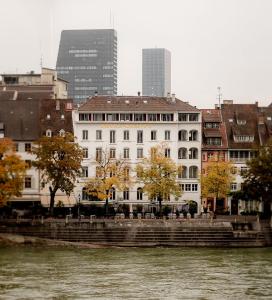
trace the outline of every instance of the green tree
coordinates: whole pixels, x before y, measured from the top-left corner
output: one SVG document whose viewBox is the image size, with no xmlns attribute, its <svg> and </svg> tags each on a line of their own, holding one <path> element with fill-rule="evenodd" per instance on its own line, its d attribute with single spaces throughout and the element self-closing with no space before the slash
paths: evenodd
<svg viewBox="0 0 272 300">
<path fill-rule="evenodd" d="M 160 215 L 162 211 L 162 201 L 169 199 L 170 195 L 174 195 L 176 197 L 181 197 L 181 190 L 180 186 L 177 181 L 177 176 L 179 168 L 170 157 L 166 157 L 165 153 L 166 149 L 164 145 L 160 145 L 155 147 L 151 148 L 150 152 L 149 157 L 145 158 L 142 163 L 139 163 L 136 167 L 137 176 L 139 182 L 143 183 L 143 191 L 147 194 L 150 199 L 157 199 L 159 203 Z"/>
<path fill-rule="evenodd" d="M 233 166 L 231 163 L 222 161 L 212 161 L 207 164 L 206 173 L 201 175 L 201 193 L 202 197 L 215 197 L 216 201 L 220 198 L 224 198 L 229 193 L 230 189 L 231 182 L 233 181 L 233 177 L 231 174 L 231 169 Z"/>
<path fill-rule="evenodd" d="M 15 154 L 14 150 L 14 146 L 13 142 L 9 139 L 5 138 L 1 138 L 0 141 L 0 207 L 6 204 L 7 200 L 14 196 L 17 197 L 21 196 L 21 192 L 23 188 L 24 181 L 24 177 L 26 172 L 27 167 L 25 163 L 19 156 Z"/>
<path fill-rule="evenodd" d="M 41 171 L 41 184 L 49 184 L 50 200 L 50 214 L 53 215 L 54 205 L 56 192 L 60 190 L 68 195 L 73 191 L 75 180 L 81 173 L 81 162 L 83 158 L 83 152 L 79 145 L 74 142 L 74 137 L 68 133 L 63 136 L 43 137 L 36 142 L 36 147 L 33 147 L 32 153 L 36 156 L 36 160 L 32 164 Z"/>
<path fill-rule="evenodd" d="M 272 140 L 269 140 L 267 144 L 259 148 L 258 155 L 247 162 L 248 170 L 244 176 L 245 181 L 244 182 L 243 190 L 247 192 L 246 193 L 250 195 L 255 196 L 254 199 L 259 198 L 263 201 L 265 210 L 264 209 L 264 213 L 267 217 L 271 215 L 272 190 Z"/>
<path fill-rule="evenodd" d="M 128 164 L 125 159 L 118 158 L 112 158 L 108 150 L 103 150 L 96 158 L 96 175 L 88 180 L 85 186 L 86 193 L 101 200 L 105 201 L 105 214 L 108 215 L 108 209 L 109 199 L 112 195 L 114 189 L 118 191 L 122 190 L 127 187 L 131 184 L 132 178 L 130 175 L 130 169 Z"/>
</svg>

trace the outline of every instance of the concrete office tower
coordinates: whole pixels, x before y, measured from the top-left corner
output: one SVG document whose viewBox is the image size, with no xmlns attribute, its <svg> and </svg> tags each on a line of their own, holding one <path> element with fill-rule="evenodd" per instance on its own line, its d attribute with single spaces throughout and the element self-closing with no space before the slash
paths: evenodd
<svg viewBox="0 0 272 300">
<path fill-rule="evenodd" d="M 96 30 L 66 30 L 62 31 L 56 67 L 58 74 L 63 78 L 69 82 L 68 89 L 68 97 L 74 99 L 74 102 L 79 102 L 94 94 L 96 92 L 100 95 L 117 95 L 117 34 L 115 30 L 111 29 L 98 29 Z"/>
<path fill-rule="evenodd" d="M 151 49 L 143 49 L 142 52 L 142 94 L 145 96 L 156 96 L 163 97 L 167 96 L 167 93 L 171 93 L 171 54 L 169 50 L 162 48 L 153 48 Z"/>
</svg>

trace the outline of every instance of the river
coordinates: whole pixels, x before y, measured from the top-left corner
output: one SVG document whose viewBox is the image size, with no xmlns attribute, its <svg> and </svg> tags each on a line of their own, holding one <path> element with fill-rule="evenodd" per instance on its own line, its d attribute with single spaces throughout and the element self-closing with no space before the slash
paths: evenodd
<svg viewBox="0 0 272 300">
<path fill-rule="evenodd" d="M 272 248 L 246 249 L 220 249 L 198 248 L 146 248 L 84 249 L 17 246 L 0 248 L 0 298 L 5 300 L 14 299 L 53 299 L 57 300 L 84 299 L 200 299 L 212 299 L 216 300 L 227 299 L 272 299 Z"/>
</svg>

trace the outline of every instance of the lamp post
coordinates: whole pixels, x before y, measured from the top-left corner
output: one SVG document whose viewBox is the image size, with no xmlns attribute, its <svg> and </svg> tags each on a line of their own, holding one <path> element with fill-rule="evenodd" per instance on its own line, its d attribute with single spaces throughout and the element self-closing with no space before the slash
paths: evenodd
<svg viewBox="0 0 272 300">
<path fill-rule="evenodd" d="M 79 193 L 78 198 L 78 221 L 80 221 L 81 220 L 80 215 L 80 204 L 81 196 Z"/>
</svg>

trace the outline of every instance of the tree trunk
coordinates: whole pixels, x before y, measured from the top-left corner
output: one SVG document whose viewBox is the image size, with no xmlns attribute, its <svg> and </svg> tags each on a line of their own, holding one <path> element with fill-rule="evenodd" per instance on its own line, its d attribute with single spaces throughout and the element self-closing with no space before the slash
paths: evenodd
<svg viewBox="0 0 272 300">
<path fill-rule="evenodd" d="M 161 196 L 158 196 L 159 206 L 159 215 L 161 218 L 162 214 L 162 200 Z"/>
<path fill-rule="evenodd" d="M 108 208 L 109 204 L 108 202 L 108 198 L 107 196 L 105 203 L 105 216 L 108 216 L 108 210 L 109 206 Z M 106 192 L 106 193 L 108 197 L 109 192 L 108 189 Z"/>
<path fill-rule="evenodd" d="M 51 217 L 53 217 L 54 211 L 54 207 L 55 197 L 57 189 L 55 186 L 54 190 L 50 185 L 49 189 L 50 193 L 50 204 L 49 213 Z"/>
</svg>

